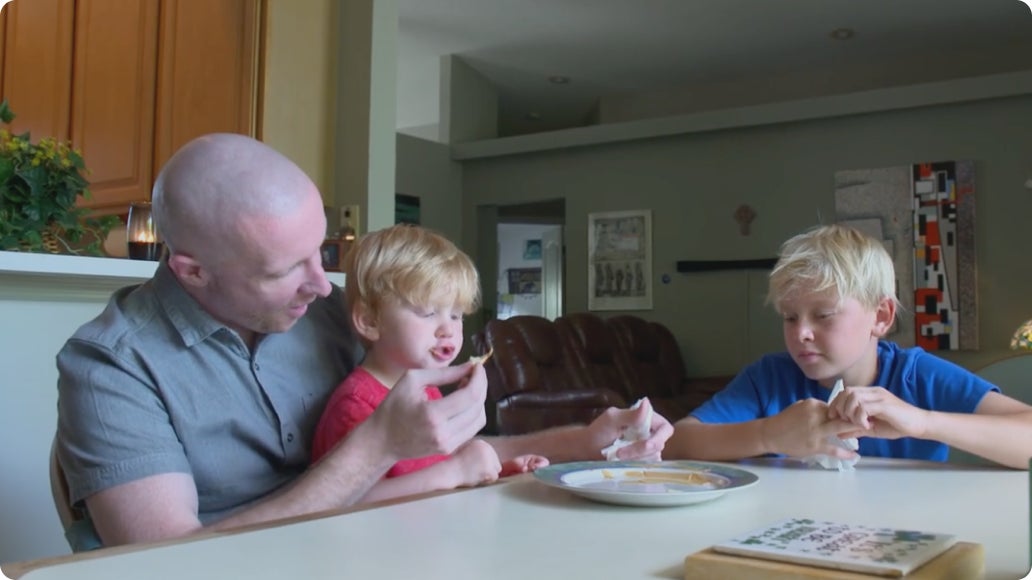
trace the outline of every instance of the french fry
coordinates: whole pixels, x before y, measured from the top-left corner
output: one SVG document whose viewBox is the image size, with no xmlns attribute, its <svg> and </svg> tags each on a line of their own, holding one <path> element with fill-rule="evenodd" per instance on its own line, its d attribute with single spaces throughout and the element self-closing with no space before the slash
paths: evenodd
<svg viewBox="0 0 1032 580">
<path fill-rule="evenodd" d="M 491 347 L 488 352 L 482 355 L 476 356 L 471 356 L 469 361 L 475 364 L 483 364 L 492 356 L 493 352 L 493 347 Z"/>
</svg>

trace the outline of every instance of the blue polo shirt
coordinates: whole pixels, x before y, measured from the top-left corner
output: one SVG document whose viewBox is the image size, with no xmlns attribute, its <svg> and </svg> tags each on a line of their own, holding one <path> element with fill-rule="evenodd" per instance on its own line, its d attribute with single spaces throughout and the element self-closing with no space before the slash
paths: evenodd
<svg viewBox="0 0 1032 580">
<path fill-rule="evenodd" d="M 880 341 L 878 345 L 878 371 L 874 385 L 883 387 L 900 399 L 922 409 L 954 413 L 972 413 L 989 390 L 999 392 L 999 388 L 961 367 L 918 348 L 903 348 L 892 342 Z M 765 356 L 747 367 L 724 389 L 690 414 L 705 423 L 736 423 L 773 416 L 800 400 L 813 397 L 826 401 L 831 393 L 829 389 L 806 377 L 787 352 Z M 941 442 L 906 437 L 894 440 L 860 437 L 858 453 L 862 456 L 905 458 L 947 461 L 949 447 Z"/>
</svg>

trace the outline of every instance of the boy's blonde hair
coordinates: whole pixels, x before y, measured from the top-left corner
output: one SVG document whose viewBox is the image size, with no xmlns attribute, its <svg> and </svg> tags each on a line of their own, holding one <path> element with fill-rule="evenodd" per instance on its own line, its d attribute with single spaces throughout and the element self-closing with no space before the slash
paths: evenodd
<svg viewBox="0 0 1032 580">
<path fill-rule="evenodd" d="M 853 298 L 869 309 L 874 309 L 887 297 L 898 305 L 893 261 L 881 242 L 851 227 L 836 224 L 817 227 L 787 240 L 781 247 L 779 258 L 770 275 L 767 301 L 779 309 L 782 301 L 798 291 L 815 292 L 836 289 L 840 299 Z"/>
<path fill-rule="evenodd" d="M 374 317 L 385 300 L 398 300 L 415 306 L 426 307 L 439 300 L 452 301 L 468 315 L 480 306 L 480 289 L 478 273 L 470 258 L 442 235 L 422 227 L 404 224 L 400 224 L 360 236 L 344 259 L 345 283 L 345 295 L 351 311 L 363 305 Z"/>
</svg>

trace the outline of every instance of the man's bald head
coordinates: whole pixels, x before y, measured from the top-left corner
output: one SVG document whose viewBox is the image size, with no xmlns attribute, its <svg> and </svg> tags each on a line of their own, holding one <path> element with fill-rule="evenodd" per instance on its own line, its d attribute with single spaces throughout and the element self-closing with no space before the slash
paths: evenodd
<svg viewBox="0 0 1032 580">
<path fill-rule="evenodd" d="M 317 192 L 313 183 L 296 164 L 270 147 L 252 138 L 237 134 L 222 133 L 202 136 L 188 143 L 175 153 L 164 166 L 155 183 L 152 198 L 156 225 L 171 253 L 181 253 L 198 257 L 222 250 L 232 251 L 240 241 L 237 225 L 241 218 L 275 216 L 295 211 L 307 197 Z"/>
</svg>

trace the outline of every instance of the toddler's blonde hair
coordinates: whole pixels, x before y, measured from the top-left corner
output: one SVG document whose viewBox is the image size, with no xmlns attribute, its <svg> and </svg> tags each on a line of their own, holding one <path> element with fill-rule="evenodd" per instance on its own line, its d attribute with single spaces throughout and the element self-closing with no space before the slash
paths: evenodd
<svg viewBox="0 0 1032 580">
<path fill-rule="evenodd" d="M 887 297 L 899 306 L 896 296 L 896 283 L 893 261 L 881 242 L 868 236 L 852 227 L 835 224 L 817 227 L 787 240 L 781 247 L 778 260 L 769 277 L 769 293 L 766 300 L 780 310 L 780 303 L 791 295 L 800 291 L 819 292 L 835 288 L 840 299 L 849 298 L 855 299 L 868 309 L 874 309 Z"/>
<path fill-rule="evenodd" d="M 472 313 L 480 305 L 480 287 L 478 273 L 471 259 L 450 241 L 438 233 L 419 226 L 400 224 L 360 236 L 344 259 L 345 283 L 345 296 L 352 311 L 362 305 L 375 317 L 385 300 L 397 300 L 418 307 L 436 306 L 442 301 L 455 304 L 466 314 Z"/>
</svg>

